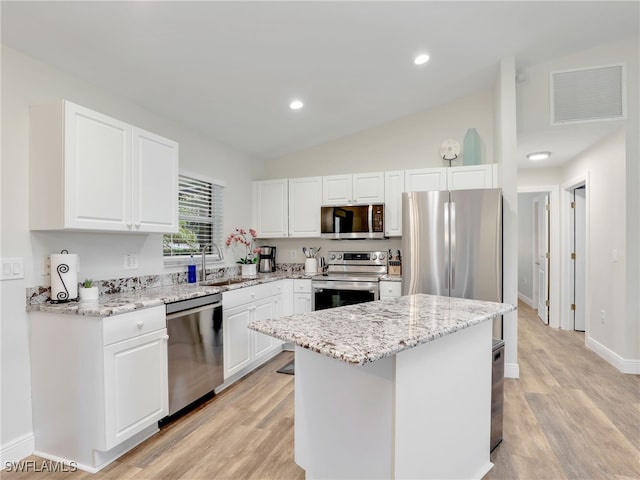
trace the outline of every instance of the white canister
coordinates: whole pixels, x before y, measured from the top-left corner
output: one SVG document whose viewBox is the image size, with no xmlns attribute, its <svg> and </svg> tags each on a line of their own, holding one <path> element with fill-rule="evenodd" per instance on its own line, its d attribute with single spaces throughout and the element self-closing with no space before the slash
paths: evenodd
<svg viewBox="0 0 640 480">
<path fill-rule="evenodd" d="M 69 254 L 65 249 L 59 254 L 50 254 L 50 260 L 51 282 L 51 300 L 56 301 L 63 302 L 77 299 L 78 295 L 78 254 Z"/>
<path fill-rule="evenodd" d="M 305 274 L 309 275 L 318 273 L 317 272 L 317 265 L 318 263 L 316 258 L 307 258 L 305 261 Z"/>
</svg>

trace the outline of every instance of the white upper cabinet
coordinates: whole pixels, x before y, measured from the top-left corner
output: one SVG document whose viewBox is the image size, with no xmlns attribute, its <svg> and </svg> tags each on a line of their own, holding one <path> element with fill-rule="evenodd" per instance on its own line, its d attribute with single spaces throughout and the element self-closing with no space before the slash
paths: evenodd
<svg viewBox="0 0 640 480">
<path fill-rule="evenodd" d="M 330 176 L 322 176 L 322 205 L 343 205 L 348 203 L 352 203 L 353 192 L 352 175 L 332 175 Z"/>
<path fill-rule="evenodd" d="M 482 189 L 485 188 L 495 188 L 496 184 L 496 164 L 484 164 L 482 165 L 466 166 L 452 167 L 447 169 L 447 182 L 449 190 Z"/>
<path fill-rule="evenodd" d="M 253 182 L 253 220 L 252 224 L 256 229 L 258 237 L 263 238 L 276 238 L 288 236 L 288 179 L 278 179 L 276 180 L 270 180 Z"/>
<path fill-rule="evenodd" d="M 447 170 L 446 166 L 441 168 L 430 168 L 405 170 L 405 191 L 409 192 L 414 191 L 428 191 L 447 190 Z"/>
<path fill-rule="evenodd" d="M 178 232 L 177 210 L 178 144 L 115 119 L 67 101 L 61 101 L 54 104 L 32 107 L 30 118 L 30 228 L 34 230 L 51 230 L 72 229 L 92 231 L 144 232 Z"/>
<path fill-rule="evenodd" d="M 322 176 L 322 205 L 328 205 L 361 204 L 376 203 L 383 203 L 385 198 L 384 191 L 384 172 L 376 172 L 372 173 L 366 173 L 343 175 Z"/>
<path fill-rule="evenodd" d="M 304 177 L 289 179 L 289 237 L 320 237 L 320 212 L 322 196 L 322 177 Z"/>
<path fill-rule="evenodd" d="M 405 190 L 405 170 L 389 171 L 385 172 L 385 235 L 388 237 L 402 235 L 402 194 Z"/>
<path fill-rule="evenodd" d="M 179 159 L 178 144 L 173 141 L 132 126 L 132 187 L 133 203 L 132 207 L 133 229 L 137 231 L 150 232 L 168 232 L 177 231 L 178 225 L 178 183 Z"/>
</svg>

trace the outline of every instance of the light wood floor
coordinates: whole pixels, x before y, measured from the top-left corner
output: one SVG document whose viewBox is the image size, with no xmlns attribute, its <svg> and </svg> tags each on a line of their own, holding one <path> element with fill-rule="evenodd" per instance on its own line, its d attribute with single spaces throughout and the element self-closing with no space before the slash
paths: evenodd
<svg viewBox="0 0 640 480">
<path fill-rule="evenodd" d="M 584 347 L 584 334 L 551 329 L 542 324 L 533 310 L 522 304 L 519 308 L 519 348 L 520 380 L 505 380 L 504 440 L 491 456 L 495 466 L 484 480 L 514 479 L 610 479 L 621 480 L 640 479 L 640 376 L 624 375 Z M 293 462 L 293 376 L 276 373 L 293 355 L 285 351 L 260 369 L 187 416 L 171 425 L 97 474 L 75 473 L 2 473 L 2 479 L 121 479 L 135 478 L 152 479 L 304 479 L 304 471 Z M 34 456 L 26 460 L 42 461 Z"/>
</svg>

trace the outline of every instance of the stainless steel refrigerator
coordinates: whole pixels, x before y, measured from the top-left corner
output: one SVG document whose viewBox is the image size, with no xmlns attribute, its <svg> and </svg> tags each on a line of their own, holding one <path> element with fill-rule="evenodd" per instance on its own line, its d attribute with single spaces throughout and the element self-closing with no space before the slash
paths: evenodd
<svg viewBox="0 0 640 480">
<path fill-rule="evenodd" d="M 402 294 L 422 293 L 502 302 L 502 198 L 501 189 L 483 189 L 479 190 L 403 192 L 402 211 L 403 230 L 402 241 L 402 290 Z M 494 338 L 502 339 L 502 317 L 494 320 L 493 331 Z"/>
</svg>

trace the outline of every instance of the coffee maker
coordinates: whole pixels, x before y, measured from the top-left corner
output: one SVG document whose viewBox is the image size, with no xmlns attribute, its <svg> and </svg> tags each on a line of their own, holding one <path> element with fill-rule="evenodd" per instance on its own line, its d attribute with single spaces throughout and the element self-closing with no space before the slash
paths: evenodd
<svg viewBox="0 0 640 480">
<path fill-rule="evenodd" d="M 261 246 L 260 249 L 259 272 L 262 273 L 268 273 L 275 272 L 276 268 L 276 246 Z"/>
</svg>

